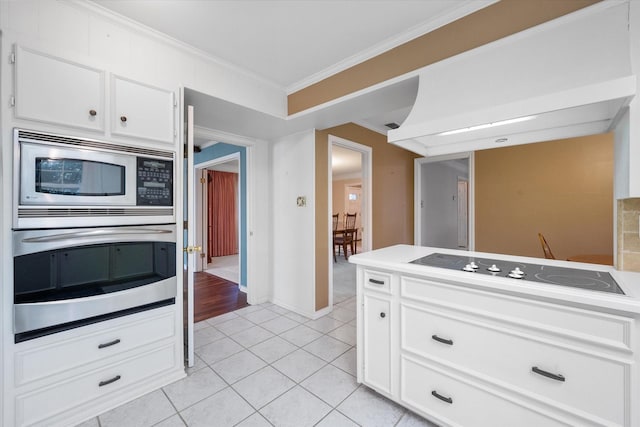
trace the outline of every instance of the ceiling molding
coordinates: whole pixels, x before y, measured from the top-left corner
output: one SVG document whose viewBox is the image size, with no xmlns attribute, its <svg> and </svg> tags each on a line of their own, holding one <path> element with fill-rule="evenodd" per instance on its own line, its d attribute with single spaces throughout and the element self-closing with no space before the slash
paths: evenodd
<svg viewBox="0 0 640 427">
<path fill-rule="evenodd" d="M 91 1 L 81 0 L 66 0 L 67 3 L 73 6 L 96 14 L 112 21 L 121 26 L 125 26 L 129 30 L 133 31 L 139 34 L 159 40 L 177 49 L 204 60 L 219 65 L 228 69 L 244 75 L 262 83 L 282 91 L 287 90 L 283 86 L 262 76 L 237 65 L 210 54 L 191 45 L 174 38 L 164 33 L 147 26 L 137 21 L 115 12 Z"/>
<path fill-rule="evenodd" d="M 374 57 L 434 30 L 438 28 L 497 2 L 499 0 L 490 0 L 474 1 L 470 0 L 456 9 L 440 15 L 428 21 L 410 28 L 406 31 L 368 48 L 306 78 L 286 87 L 285 90 L 287 96 L 338 73 Z"/>
</svg>

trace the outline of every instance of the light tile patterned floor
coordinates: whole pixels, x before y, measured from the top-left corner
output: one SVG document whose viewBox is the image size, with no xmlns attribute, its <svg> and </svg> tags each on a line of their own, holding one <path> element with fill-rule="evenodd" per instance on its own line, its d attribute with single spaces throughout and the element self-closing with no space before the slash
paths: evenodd
<svg viewBox="0 0 640 427">
<path fill-rule="evenodd" d="M 157 426 L 166 427 L 191 426 L 221 427 L 225 426 L 326 427 L 356 426 L 373 427 L 408 427 L 433 426 L 428 422 L 356 382 L 355 321 L 355 275 L 352 265 L 339 261 L 334 268 L 334 312 L 316 320 L 311 320 L 270 303 L 248 307 L 198 323 L 196 327 L 196 362 L 185 378 L 81 424 L 81 427 L 138 427 Z"/>
</svg>

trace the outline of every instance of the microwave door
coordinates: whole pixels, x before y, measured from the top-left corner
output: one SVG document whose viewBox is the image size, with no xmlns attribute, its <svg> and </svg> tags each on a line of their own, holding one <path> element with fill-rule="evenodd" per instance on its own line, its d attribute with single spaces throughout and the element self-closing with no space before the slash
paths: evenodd
<svg viewBox="0 0 640 427">
<path fill-rule="evenodd" d="M 136 206 L 136 157 L 90 150 L 61 148 L 54 146 L 22 142 L 20 148 L 20 205 L 89 206 Z"/>
</svg>

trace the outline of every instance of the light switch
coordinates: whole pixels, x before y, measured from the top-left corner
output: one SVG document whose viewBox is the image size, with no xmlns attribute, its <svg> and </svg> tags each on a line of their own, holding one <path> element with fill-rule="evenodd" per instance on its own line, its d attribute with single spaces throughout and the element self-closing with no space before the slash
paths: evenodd
<svg viewBox="0 0 640 427">
<path fill-rule="evenodd" d="M 297 206 L 300 207 L 305 207 L 306 205 L 306 197 L 304 196 L 298 196 L 297 199 Z"/>
</svg>

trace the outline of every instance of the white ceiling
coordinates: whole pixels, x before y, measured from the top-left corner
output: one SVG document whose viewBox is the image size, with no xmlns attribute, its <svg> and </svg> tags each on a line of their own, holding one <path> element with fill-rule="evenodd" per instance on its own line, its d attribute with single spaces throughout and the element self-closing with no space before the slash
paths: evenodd
<svg viewBox="0 0 640 427">
<path fill-rule="evenodd" d="M 362 161 L 362 155 L 360 152 L 339 146 L 333 145 L 332 148 L 332 173 L 333 179 L 346 179 L 361 175 Z"/>
<path fill-rule="evenodd" d="M 495 2 L 497 0 L 92 0 L 96 4 L 199 49 L 219 61 L 277 86 L 287 93 L 293 92 L 426 33 Z M 267 140 L 307 129 L 324 129 L 346 123 L 353 122 L 386 135 L 386 123 L 402 124 L 414 103 L 418 85 L 417 78 L 413 77 L 298 117 L 285 119 L 269 115 L 191 90 L 185 90 L 185 102 L 196 107 L 196 125 L 237 135 Z M 198 144 L 206 143 L 209 139 L 203 138 Z"/>
<path fill-rule="evenodd" d="M 202 50 L 212 56 L 234 65 L 275 84 L 291 92 L 356 63 L 380 53 L 489 4 L 494 0 L 266 0 L 94 0 L 97 4 Z"/>
</svg>

